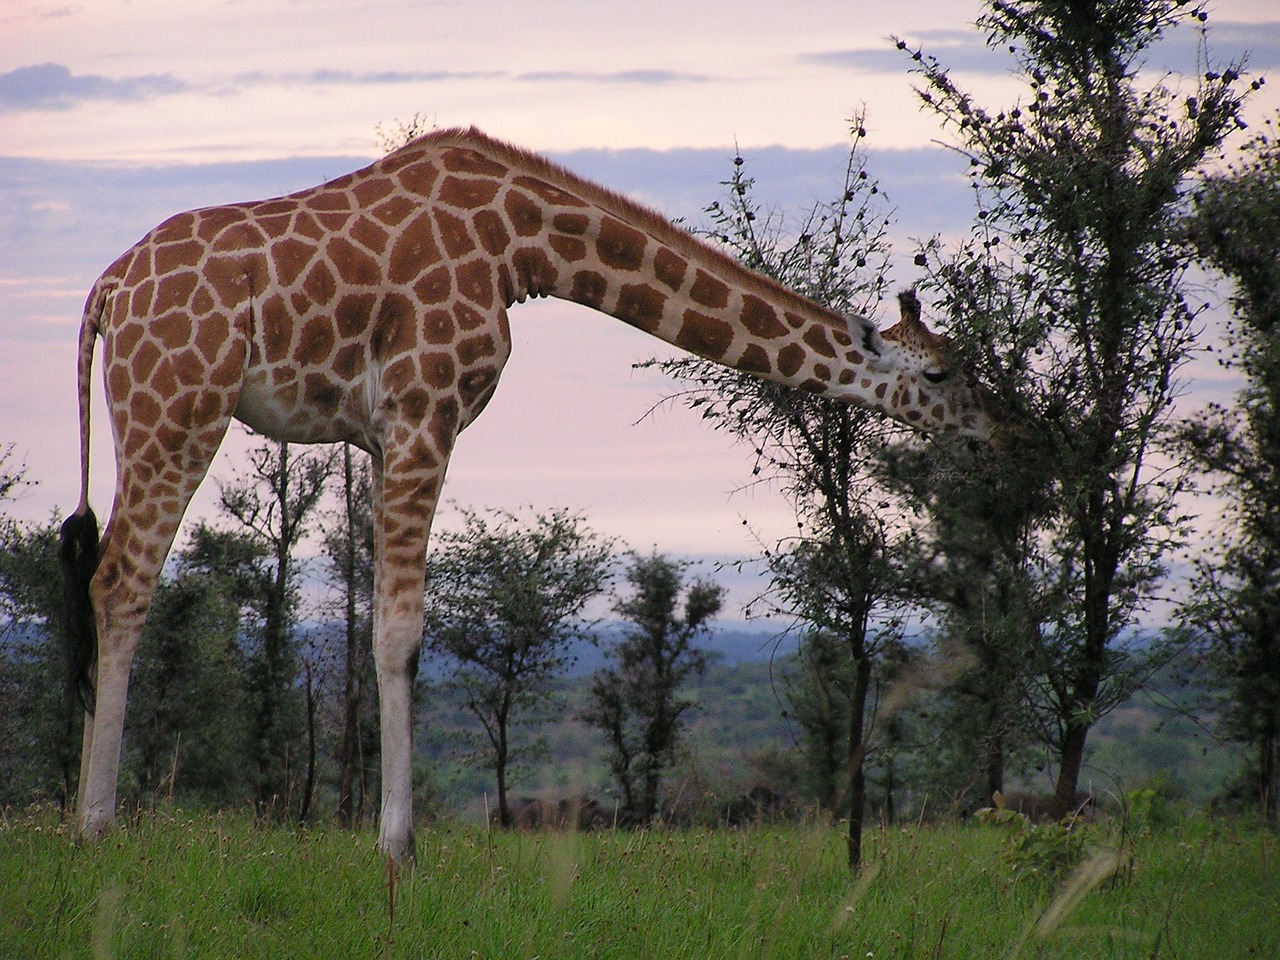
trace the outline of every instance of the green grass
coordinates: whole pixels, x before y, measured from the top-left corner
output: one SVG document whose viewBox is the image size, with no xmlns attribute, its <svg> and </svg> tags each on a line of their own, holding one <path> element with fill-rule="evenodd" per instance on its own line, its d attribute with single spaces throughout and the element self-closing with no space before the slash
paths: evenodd
<svg viewBox="0 0 1280 960">
<path fill-rule="evenodd" d="M 1010 860 L 1007 829 L 995 826 L 889 829 L 868 835 L 868 867 L 857 877 L 845 870 L 843 836 L 831 829 L 502 835 L 474 827 L 433 827 L 418 837 L 419 869 L 399 874 L 394 883 L 369 834 L 255 828 L 245 817 L 147 816 L 116 830 L 99 843 L 78 847 L 55 818 L 32 813 L 0 822 L 0 957 L 7 958 L 464 958 L 877 958 L 1271 958 L 1280 956 L 1280 854 L 1274 833 L 1226 824 L 1187 823 L 1142 837 L 1119 856 L 1120 872 L 1077 884 L 1080 902 L 1062 900 L 1050 882 Z M 1089 840 L 1109 858 L 1110 828 L 1091 827 Z"/>
</svg>

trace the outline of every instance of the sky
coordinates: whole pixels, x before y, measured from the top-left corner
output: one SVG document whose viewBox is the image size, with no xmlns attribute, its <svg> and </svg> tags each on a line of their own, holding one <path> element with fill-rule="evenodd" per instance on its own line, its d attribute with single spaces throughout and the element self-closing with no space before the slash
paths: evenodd
<svg viewBox="0 0 1280 960">
<path fill-rule="evenodd" d="M 338 176 L 373 160 L 401 124 L 468 125 L 552 156 L 578 172 L 697 226 L 741 153 L 770 208 L 797 217 L 838 190 L 847 152 L 849 116 L 865 111 L 870 168 L 896 212 L 894 285 L 912 284 L 912 240 L 963 234 L 971 215 L 962 166 L 932 115 L 918 108 L 908 59 L 890 39 L 899 36 L 953 66 L 953 78 L 989 107 L 1009 105 L 1020 93 L 1007 59 L 988 50 L 972 24 L 982 9 L 976 0 L 921 0 L 905 3 L 811 0 L 779 7 L 774 0 L 551 0 L 7 0 L 0 12 L 0 436 L 35 484 L 9 512 L 33 521 L 74 508 L 78 494 L 74 369 L 76 336 L 86 291 L 105 266 L 166 216 L 192 207 L 280 195 Z M 750 457 L 678 405 L 661 402 L 676 386 L 632 364 L 673 353 L 666 345 L 577 305 L 545 301 L 512 309 L 514 352 L 492 404 L 458 442 L 445 497 L 470 507 L 565 507 L 583 513 L 592 527 L 639 550 L 724 558 L 752 554 L 793 530 L 790 511 L 774 490 L 750 485 Z M 1280 66 L 1280 4 L 1270 0 L 1221 0 L 1210 4 L 1210 56 L 1225 62 L 1248 50 L 1250 69 L 1264 74 Z M 109 431 L 100 407 L 96 413 L 91 498 L 101 518 L 107 514 L 114 480 Z M 188 516 L 213 517 L 218 487 L 252 439 L 235 429 Z M 1184 27 L 1152 53 L 1152 70 L 1198 71 L 1197 33 Z M 1253 99 L 1248 115 L 1259 121 L 1280 106 L 1280 76 Z M 1223 388 L 1205 375 L 1204 391 Z"/>
</svg>

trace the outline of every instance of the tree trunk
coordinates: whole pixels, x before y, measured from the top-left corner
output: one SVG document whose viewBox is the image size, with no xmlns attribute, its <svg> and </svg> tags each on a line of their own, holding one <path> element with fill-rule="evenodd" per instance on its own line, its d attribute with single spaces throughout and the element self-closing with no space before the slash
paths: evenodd
<svg viewBox="0 0 1280 960">
<path fill-rule="evenodd" d="M 350 444 L 343 444 L 343 479 L 346 537 L 342 571 L 345 591 L 345 632 L 346 648 L 344 668 L 343 707 L 343 725 L 339 756 L 340 771 L 337 810 L 337 819 L 341 828 L 349 829 L 355 825 L 354 798 L 358 729 L 359 689 L 357 674 L 358 641 L 357 608 L 357 594 L 355 580 L 356 533 L 354 527 L 354 474 Z"/>
<path fill-rule="evenodd" d="M 1259 778 L 1260 808 L 1264 823 L 1276 823 L 1280 788 L 1280 748 L 1276 731 L 1273 726 L 1265 731 L 1260 743 L 1259 756 Z"/>
<path fill-rule="evenodd" d="M 1003 793 L 1004 787 L 1005 761 L 1004 738 L 998 727 L 1003 721 L 998 718 L 991 724 L 986 753 L 986 795 L 983 799 L 985 803 L 990 803 L 996 793 Z"/>
<path fill-rule="evenodd" d="M 508 718 L 506 709 L 501 709 L 495 718 L 495 735 L 492 742 L 494 746 L 495 775 L 498 795 L 500 824 L 505 829 L 511 829 L 514 823 L 510 809 L 507 785 L 507 764 L 509 747 L 507 726 Z"/>
<path fill-rule="evenodd" d="M 854 687 L 851 698 L 848 756 L 849 762 L 849 825 L 847 843 L 849 868 L 855 871 L 859 869 L 862 861 L 862 836 L 864 824 L 866 799 L 864 730 L 865 726 L 865 707 L 870 685 L 871 663 L 869 658 L 864 655 L 856 658 Z"/>
<path fill-rule="evenodd" d="M 894 767 L 893 757 L 891 755 L 886 764 L 883 820 L 885 825 L 891 827 L 895 822 L 894 790 L 895 786 Z"/>
<path fill-rule="evenodd" d="M 258 777 L 257 801 L 260 812 L 282 813 L 275 808 L 276 802 L 288 794 L 287 778 L 280 776 L 279 760 L 289 750 L 283 729 L 284 699 L 290 679 L 287 674 L 288 646 L 288 588 L 290 577 L 292 519 L 289 514 L 289 444 L 277 443 L 278 456 L 275 474 L 271 478 L 273 486 L 272 496 L 280 511 L 279 534 L 273 541 L 274 569 L 263 615 L 263 647 L 261 653 L 261 679 L 258 694 L 258 728 L 256 732 Z"/>
<path fill-rule="evenodd" d="M 506 779 L 506 765 L 504 752 L 500 750 L 496 758 L 495 772 L 498 800 L 499 823 L 503 829 L 511 829 L 514 823 L 509 803 Z"/>
<path fill-rule="evenodd" d="M 1061 748 L 1060 766 L 1058 778 L 1055 787 L 1054 803 L 1055 811 L 1059 816 L 1064 816 L 1074 808 L 1079 778 L 1082 767 L 1089 726 L 1085 724 L 1070 722 L 1066 727 Z"/>
<path fill-rule="evenodd" d="M 304 823 L 308 820 L 315 787 L 317 754 L 316 733 L 316 717 L 318 704 L 315 689 L 313 665 L 308 657 L 305 667 L 305 686 L 307 729 L 307 768 L 305 784 L 300 806 L 299 820 Z"/>
<path fill-rule="evenodd" d="M 1064 815 L 1073 809 L 1091 722 L 1083 718 L 1093 715 L 1095 703 L 1108 669 L 1107 656 L 1113 589 L 1119 562 L 1118 552 L 1112 540 L 1114 533 L 1109 526 L 1108 499 L 1100 489 L 1089 494 L 1086 507 L 1079 520 L 1084 544 L 1084 640 L 1074 664 L 1074 676 L 1068 701 L 1061 705 L 1064 728 L 1059 775 L 1055 788 L 1055 801 L 1060 814 Z M 1108 438 L 1106 443 L 1109 450 L 1112 441 Z M 1094 460 L 1102 462 L 1100 454 Z"/>
</svg>

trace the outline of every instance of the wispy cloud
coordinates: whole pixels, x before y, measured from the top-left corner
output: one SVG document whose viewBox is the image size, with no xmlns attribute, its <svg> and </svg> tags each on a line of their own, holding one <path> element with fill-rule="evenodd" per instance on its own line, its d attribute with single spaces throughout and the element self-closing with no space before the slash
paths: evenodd
<svg viewBox="0 0 1280 960">
<path fill-rule="evenodd" d="M 511 80 L 529 82 L 577 82 L 615 84 L 657 85 L 705 82 L 712 78 L 705 75 L 658 69 L 641 69 L 607 72 L 575 71 L 533 71 L 517 73 L 506 71 L 380 71 L 372 72 L 321 69 L 313 71 L 296 73 L 251 72 L 235 75 L 232 82 L 248 85 L 380 85 L 430 83 L 487 80 Z"/>
<path fill-rule="evenodd" d="M 550 71 L 528 72 L 515 75 L 514 79 L 535 82 L 581 82 L 618 84 L 661 85 L 707 82 L 713 78 L 706 75 L 655 69 L 638 69 L 612 72 Z"/>
<path fill-rule="evenodd" d="M 913 66 L 912 55 L 918 50 L 937 59 L 945 67 L 960 73 L 1005 74 L 1015 66 L 1014 58 L 1005 48 L 989 46 L 981 35 L 973 31 L 935 30 L 907 36 L 908 49 L 899 51 L 888 38 L 881 47 L 819 51 L 801 57 L 803 62 L 862 72 L 901 72 Z M 1280 67 L 1280 20 L 1271 23 L 1209 22 L 1207 54 L 1218 65 L 1247 58 L 1249 68 L 1255 72 Z M 1149 68 L 1194 75 L 1204 63 L 1206 49 L 1199 31 L 1186 26 L 1168 32 L 1142 56 Z"/>
<path fill-rule="evenodd" d="M 32 9 L 21 7 L 17 9 L 10 7 L 0 16 L 0 26 L 10 26 L 30 21 L 43 21 L 70 18 L 78 12 L 76 5 L 67 4 L 61 6 L 39 7 Z"/>
<path fill-rule="evenodd" d="M 197 85 L 164 73 L 115 78 L 92 74 L 75 74 L 64 64 L 46 63 L 21 67 L 0 75 L 0 112 L 70 109 L 80 103 L 94 101 L 137 102 L 194 91 L 223 96 L 245 87 L 354 86 L 387 86 L 499 80 L 531 82 L 563 82 L 659 86 L 710 81 L 706 75 L 659 69 L 641 69 L 610 72 L 552 71 L 523 72 L 469 70 L 409 71 L 369 71 L 326 69 L 297 72 L 246 71 L 214 83 Z"/>
<path fill-rule="evenodd" d="M 1216 66 L 1246 58 L 1249 71 L 1256 72 L 1280 68 L 1280 20 L 1268 23 L 1217 22 L 1211 19 L 1209 23 L 1207 53 Z M 1199 33 L 1189 30 L 1178 30 L 1166 37 L 1156 49 L 1155 59 L 1173 69 L 1192 72 L 1202 58 Z"/>
<path fill-rule="evenodd" d="M 903 72 L 913 67 L 912 54 L 922 48 L 925 55 L 933 56 L 949 68 L 960 72 L 1007 73 L 1014 63 L 1006 52 L 989 48 L 980 37 L 971 32 L 938 30 L 925 32 L 906 38 L 909 49 L 899 50 L 889 37 L 878 47 L 821 51 L 801 56 L 802 62 L 864 72 Z"/>
<path fill-rule="evenodd" d="M 501 71 L 358 71 L 324 69 L 303 72 L 272 73 L 259 71 L 238 74 L 230 79 L 233 84 L 248 86 L 347 86 L 392 85 L 509 78 L 509 73 Z"/>
<path fill-rule="evenodd" d="M 28 110 L 65 110 L 85 101 L 137 102 L 190 90 L 189 85 L 167 74 L 154 74 L 120 78 L 112 78 L 99 75 L 75 75 L 65 65 L 47 63 L 22 67 L 0 75 L 0 112 Z"/>
</svg>

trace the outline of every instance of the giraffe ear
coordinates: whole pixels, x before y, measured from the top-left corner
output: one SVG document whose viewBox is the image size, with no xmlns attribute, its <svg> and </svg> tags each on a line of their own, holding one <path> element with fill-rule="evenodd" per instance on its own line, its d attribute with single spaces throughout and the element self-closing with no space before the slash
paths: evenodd
<svg viewBox="0 0 1280 960">
<path fill-rule="evenodd" d="M 900 308 L 900 322 L 904 327 L 917 326 L 923 326 L 921 318 L 921 305 L 917 293 L 913 287 L 899 292 L 898 297 Z"/>
<path fill-rule="evenodd" d="M 861 350 L 875 357 L 880 357 L 884 347 L 880 332 L 872 322 L 859 315 L 848 315 L 846 319 L 852 338 Z"/>
<path fill-rule="evenodd" d="M 932 332 L 921 319 L 921 307 L 919 299 L 913 288 L 899 292 L 900 318 L 897 323 L 881 332 L 884 339 L 902 344 L 916 344 L 928 350 L 939 351 L 945 350 L 948 342 L 946 337 Z"/>
<path fill-rule="evenodd" d="M 897 342 L 906 342 L 923 339 L 922 335 L 926 330 L 921 319 L 921 305 L 914 289 L 907 289 L 898 294 L 900 309 L 900 318 L 898 322 L 882 332 L 885 338 Z"/>
</svg>

